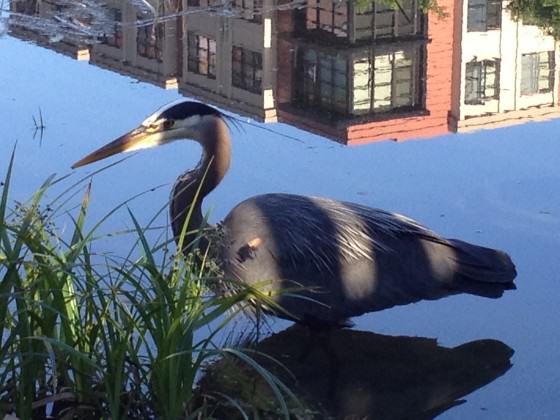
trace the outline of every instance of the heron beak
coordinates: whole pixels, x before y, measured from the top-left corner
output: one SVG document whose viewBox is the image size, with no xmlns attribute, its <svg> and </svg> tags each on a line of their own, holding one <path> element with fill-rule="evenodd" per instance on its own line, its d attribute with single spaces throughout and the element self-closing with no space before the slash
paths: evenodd
<svg viewBox="0 0 560 420">
<path fill-rule="evenodd" d="M 73 164 L 72 169 L 78 168 L 106 158 L 116 154 L 146 148 L 153 147 L 159 145 L 162 138 L 162 132 L 160 131 L 154 130 L 149 127 L 140 126 L 95 151 Z"/>
</svg>

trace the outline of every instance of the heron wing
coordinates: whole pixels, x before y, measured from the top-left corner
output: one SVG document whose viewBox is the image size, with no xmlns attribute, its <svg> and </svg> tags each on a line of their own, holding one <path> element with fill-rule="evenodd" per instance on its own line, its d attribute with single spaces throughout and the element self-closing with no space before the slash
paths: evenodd
<svg viewBox="0 0 560 420">
<path fill-rule="evenodd" d="M 500 252 L 443 238 L 405 216 L 356 204 L 320 198 L 281 194 L 266 194 L 249 199 L 235 207 L 224 221 L 224 274 L 252 285 L 263 280 L 273 280 L 270 290 L 285 290 L 294 286 L 303 286 L 306 290 L 294 298 L 290 295 L 280 295 L 278 302 L 290 313 L 302 318 L 308 318 L 331 322 L 368 312 L 427 299 L 437 299 L 452 294 L 464 292 L 497 298 L 509 285 L 515 275 L 515 269 L 508 256 Z M 301 301 L 302 296 L 314 301 Z"/>
<path fill-rule="evenodd" d="M 413 220 L 401 215 L 352 203 L 344 202 L 323 198 L 284 194 L 265 194 L 248 199 L 233 209 L 224 222 L 235 247 L 239 248 L 258 238 L 263 248 L 285 267 L 288 264 L 298 270 L 310 265 L 322 271 L 332 271 L 333 267 L 342 259 L 346 262 L 365 260 L 373 260 L 377 252 L 391 252 L 388 239 L 403 235 L 415 235 L 438 242 L 445 242 L 445 240 Z"/>
</svg>

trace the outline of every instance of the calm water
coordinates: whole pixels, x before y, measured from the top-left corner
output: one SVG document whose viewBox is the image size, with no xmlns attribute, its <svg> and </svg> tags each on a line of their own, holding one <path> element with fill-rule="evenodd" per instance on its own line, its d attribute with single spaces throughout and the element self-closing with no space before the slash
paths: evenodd
<svg viewBox="0 0 560 420">
<path fill-rule="evenodd" d="M 374 143 L 348 147 L 290 125 L 279 123 L 260 123 L 247 117 L 256 113 L 244 107 L 241 128 L 233 133 L 233 165 L 223 184 L 205 200 L 214 221 L 220 220 L 238 201 L 263 192 L 287 192 L 331 197 L 403 213 L 448 236 L 508 251 L 518 268 L 517 288 L 497 301 L 469 296 L 458 296 L 434 302 L 424 302 L 355 318 L 355 329 L 384 335 L 435 338 L 442 346 L 453 347 L 478 339 L 499 340 L 513 349 L 512 368 L 499 378 L 465 397 L 468 401 L 441 414 L 441 419 L 555 419 L 560 417 L 560 366 L 558 362 L 560 339 L 558 299 L 560 295 L 560 138 L 560 119 L 463 134 L 449 133 L 418 141 Z M 71 174 L 70 182 L 98 168 L 94 167 L 71 172 L 71 163 L 138 124 L 142 119 L 163 104 L 182 96 L 177 90 L 167 89 L 82 61 L 78 61 L 47 48 L 11 36 L 5 11 L 1 19 L 0 34 L 0 171 L 4 174 L 11 149 L 17 144 L 12 200 L 24 200 L 52 173 Z M 146 224 L 168 199 L 169 189 L 177 174 L 197 163 L 201 149 L 191 142 L 178 142 L 167 147 L 140 153 L 94 177 L 90 219 L 92 223 L 127 198 L 160 185 L 167 185 L 130 202 L 131 210 Z M 103 230 L 112 231 L 133 227 L 126 210 L 112 216 Z M 127 237 L 118 238 L 106 245 L 115 252 L 130 249 Z M 38 118 L 40 108 L 45 127 L 42 136 L 35 132 L 33 117 Z M 97 27 L 91 26 L 84 40 L 96 39 Z M 251 88 L 260 75 L 254 73 L 244 88 Z M 188 89 L 179 78 L 182 93 L 188 95 Z M 60 39 L 57 32 L 51 34 L 51 42 Z M 238 101 L 226 111 L 243 106 Z M 163 213 L 159 224 L 167 222 Z M 278 321 L 278 330 L 286 326 Z M 268 118 L 263 113 L 255 119 Z M 263 85 L 267 76 L 263 69 Z"/>
</svg>

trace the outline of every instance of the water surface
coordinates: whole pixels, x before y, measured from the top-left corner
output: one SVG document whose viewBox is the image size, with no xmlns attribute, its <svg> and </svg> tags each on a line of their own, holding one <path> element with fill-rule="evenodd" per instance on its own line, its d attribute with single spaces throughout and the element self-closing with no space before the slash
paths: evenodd
<svg viewBox="0 0 560 420">
<path fill-rule="evenodd" d="M 462 134 L 448 133 L 416 141 L 379 142 L 349 147 L 288 124 L 258 122 L 271 114 L 252 115 L 252 105 L 242 109 L 242 129 L 233 133 L 233 165 L 225 180 L 205 201 L 213 221 L 221 220 L 238 201 L 263 192 L 286 192 L 330 197 L 407 214 L 444 235 L 508 251 L 518 267 L 517 288 L 497 301 L 470 296 L 457 296 L 434 302 L 423 302 L 354 318 L 355 329 L 387 335 L 436 338 L 444 346 L 453 347 L 478 339 L 500 340 L 515 351 L 510 371 L 466 397 L 467 402 L 444 412 L 440 418 L 535 419 L 556 418 L 560 413 L 558 347 L 560 337 L 558 304 L 560 261 L 560 166 L 559 119 Z M 31 195 L 50 173 L 71 174 L 72 181 L 97 168 L 70 171 L 71 163 L 138 124 L 146 116 L 165 103 L 188 94 L 188 83 L 179 78 L 180 92 L 140 80 L 138 76 L 122 74 L 55 52 L 59 32 L 50 35 L 49 49 L 8 33 L 0 36 L 0 171 L 5 171 L 9 154 L 17 142 L 12 200 L 22 200 Z M 166 203 L 172 182 L 178 173 L 197 164 L 200 152 L 198 145 L 186 141 L 138 154 L 94 177 L 90 218 L 92 222 L 129 197 L 163 184 L 168 184 L 133 201 L 128 205 L 144 224 Z M 112 231 L 133 227 L 125 210 L 111 217 L 103 230 Z M 89 48 L 99 42 L 99 29 L 93 25 L 80 39 Z M 107 244 L 115 252 L 130 249 L 124 236 Z M 45 125 L 43 133 L 36 133 L 34 119 L 39 119 L 39 109 Z M 166 224 L 166 211 L 157 222 Z"/>
</svg>

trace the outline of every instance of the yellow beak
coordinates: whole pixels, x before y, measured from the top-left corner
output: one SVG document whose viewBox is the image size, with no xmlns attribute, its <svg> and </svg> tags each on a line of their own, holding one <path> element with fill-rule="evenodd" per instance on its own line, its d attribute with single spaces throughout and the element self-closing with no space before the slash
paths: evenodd
<svg viewBox="0 0 560 420">
<path fill-rule="evenodd" d="M 156 146 L 158 145 L 161 138 L 161 132 L 145 127 L 141 126 L 121 136 L 115 140 L 100 148 L 78 161 L 72 165 L 73 169 L 84 166 L 89 164 L 106 158 L 119 153 L 131 151 Z"/>
</svg>

